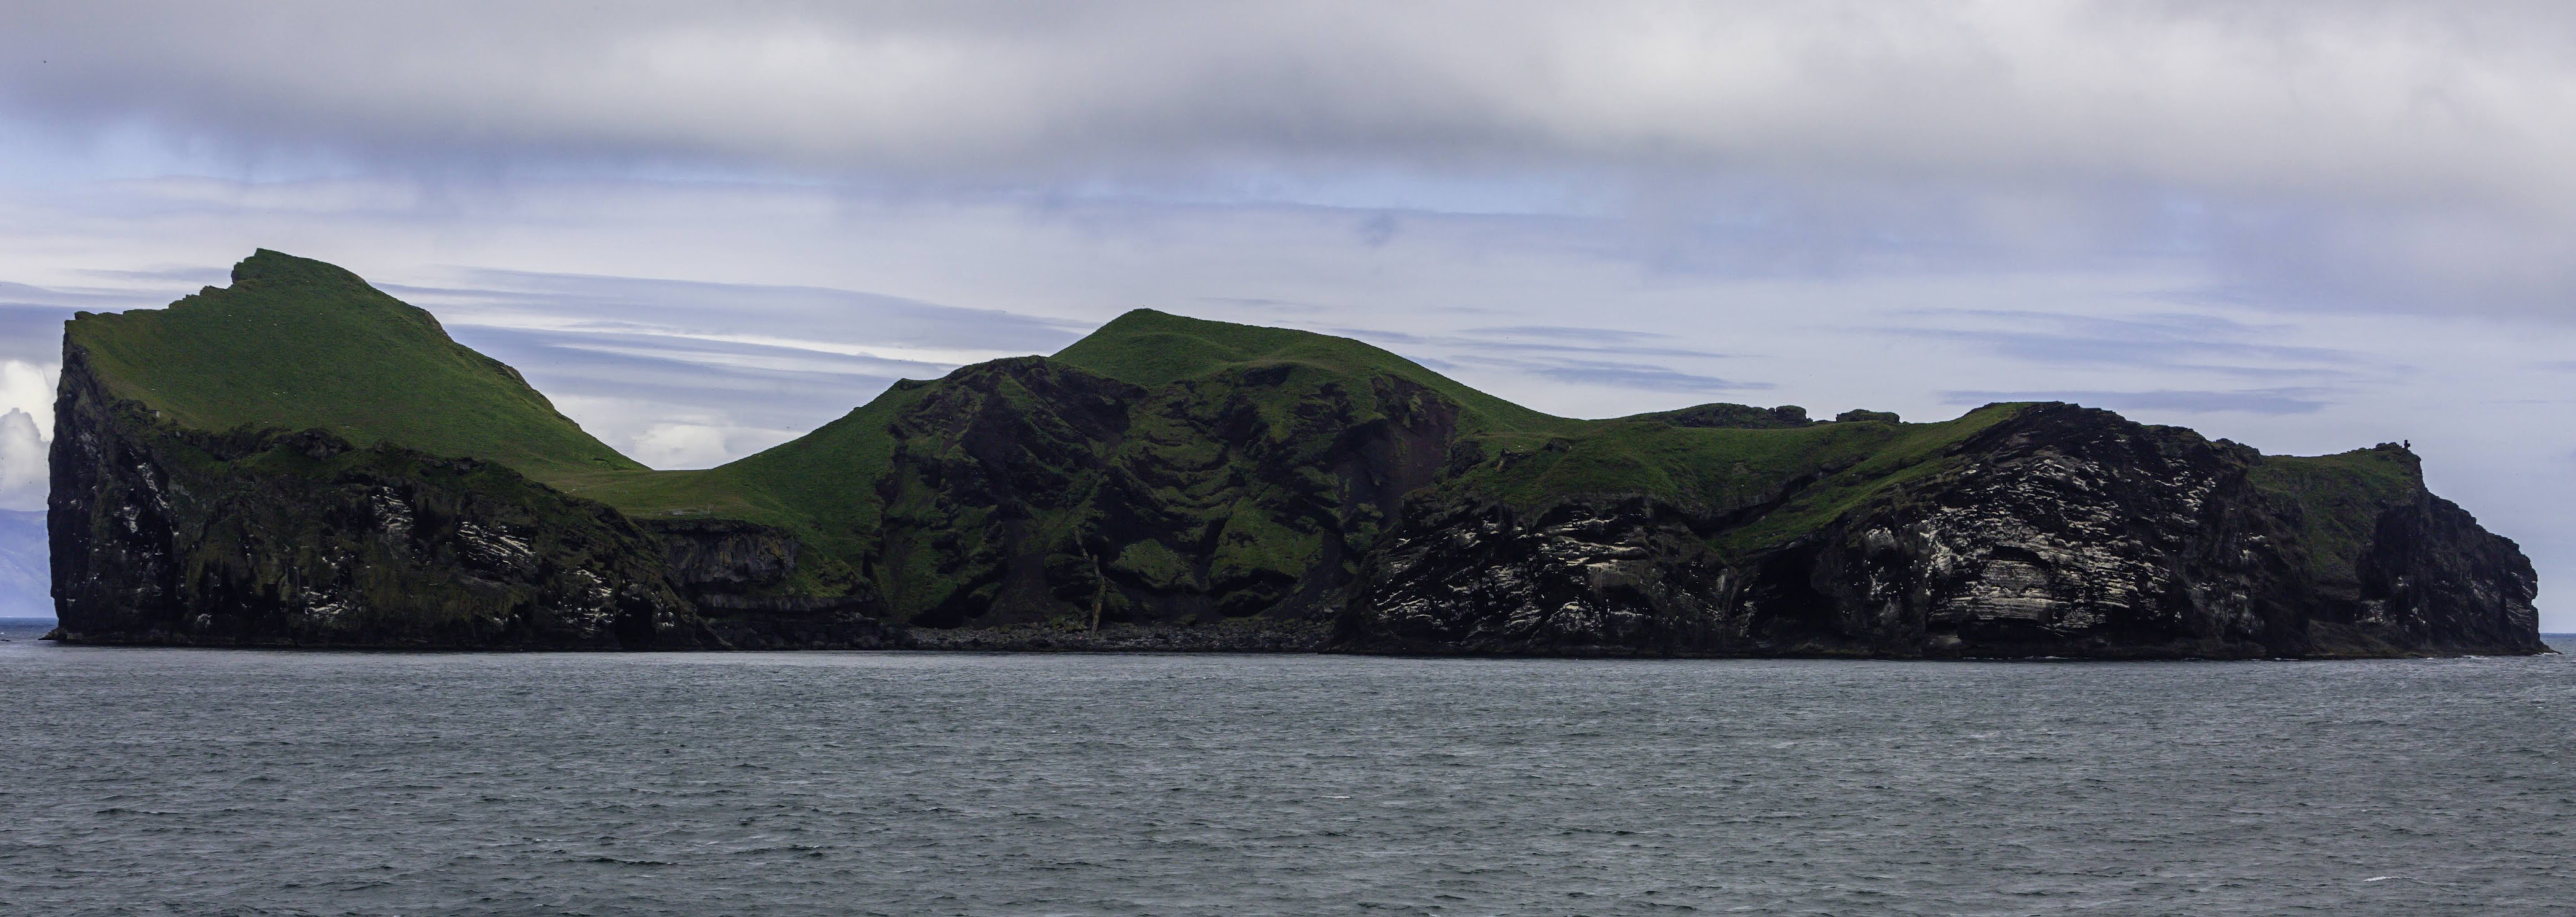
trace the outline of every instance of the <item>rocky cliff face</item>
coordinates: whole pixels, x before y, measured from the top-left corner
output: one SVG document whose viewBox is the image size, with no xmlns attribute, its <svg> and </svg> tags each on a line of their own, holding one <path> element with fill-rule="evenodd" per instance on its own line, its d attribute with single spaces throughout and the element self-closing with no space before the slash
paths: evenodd
<svg viewBox="0 0 2576 917">
<path fill-rule="evenodd" d="M 1812 532 L 1754 552 L 1730 555 L 1712 546 L 1746 516 L 1713 517 L 1642 499 L 1573 498 L 1533 512 L 1469 498 L 1422 509 L 1373 562 L 1341 623 L 1344 646 L 1392 651 L 1630 655 L 1809 655 L 2172 658 L 2546 652 L 2537 636 L 2532 569 L 2511 542 L 2479 529 L 2466 513 L 2414 486 L 2366 508 L 2370 530 L 2348 559 L 2299 535 L 2317 509 L 2257 484 L 2258 453 L 2176 428 L 2142 426 L 2102 411 L 2052 404 L 2027 409 L 1946 451 L 1939 472 L 1908 481 Z M 2382 458 L 2413 472 L 2412 456 L 2385 445 Z"/>
<path fill-rule="evenodd" d="M 986 626 L 1069 619 L 1083 625 L 1205 623 L 1256 615 L 1285 620 L 1329 619 L 1375 535 L 1399 516 L 1402 494 L 1432 481 L 1453 433 L 1455 407 L 1399 379 L 1382 379 L 1361 390 L 1283 365 L 1148 390 L 1044 359 L 1030 358 L 961 369 L 892 423 L 899 445 L 881 490 L 887 508 L 877 569 L 902 620 L 931 627 Z"/>
<path fill-rule="evenodd" d="M 775 565 L 774 552 L 656 537 L 607 507 L 562 495 L 504 467 L 470 459 L 443 458 L 388 444 L 357 448 L 323 431 L 240 430 L 215 434 L 175 426 L 137 402 L 113 397 L 93 374 L 83 351 L 68 346 L 57 407 L 48 526 L 59 637 L 89 643 L 614 649 L 797 645 L 883 646 L 892 636 L 872 619 L 836 626 L 828 608 L 772 608 L 751 601 L 704 616 L 695 607 L 713 589 L 755 582 Z"/>
<path fill-rule="evenodd" d="M 792 583 L 805 548 L 794 535 L 777 527 L 724 519 L 649 520 L 644 527 L 660 541 L 668 578 L 693 606 L 708 645 L 741 649 L 879 649 L 911 645 L 904 629 L 887 623 L 885 602 L 873 589 L 863 587 L 827 597 L 794 594 Z"/>
<path fill-rule="evenodd" d="M 1711 504 L 1577 492 L 1530 507 L 1439 482 L 1529 459 L 1460 440 L 1453 404 L 1392 379 L 1357 397 L 1344 385 L 1250 376 L 1156 392 L 1035 359 L 974 368 L 900 416 L 881 552 L 866 561 L 897 593 L 796 594 L 799 539 L 778 527 L 721 519 L 633 521 L 490 464 L 383 445 L 359 449 L 319 431 L 188 431 L 107 393 L 70 348 L 58 407 L 51 533 L 62 635 L 91 642 L 526 648 L 1231 648 L 1494 654 L 2173 658 L 2538 652 L 2532 568 L 2513 545 L 2421 487 L 2413 456 L 2393 446 L 2327 459 L 2268 459 L 2245 447 L 2067 405 L 2032 406 L 1912 464 L 1867 472 L 1899 483 L 1795 536 L 1748 550 L 1729 536 L 1793 509 L 1805 491 L 1879 484 L 1833 462 Z"/>
</svg>

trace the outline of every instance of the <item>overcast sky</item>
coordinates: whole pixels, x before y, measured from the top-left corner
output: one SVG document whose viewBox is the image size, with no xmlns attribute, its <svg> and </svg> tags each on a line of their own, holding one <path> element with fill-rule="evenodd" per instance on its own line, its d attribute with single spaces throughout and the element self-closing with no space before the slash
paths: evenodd
<svg viewBox="0 0 2576 917">
<path fill-rule="evenodd" d="M 0 509 L 39 507 L 59 320 L 71 310 L 152 307 L 211 283 L 256 246 L 334 261 L 439 314 L 460 339 L 512 363 L 603 440 L 657 467 L 705 467 L 783 441 L 870 398 L 890 382 L 992 357 L 1051 351 L 1132 306 L 1351 334 L 1545 411 L 1600 417 L 1720 400 L 1947 417 L 1991 399 L 2065 398 L 2294 454 L 2412 439 L 2434 487 L 2525 547 L 2542 570 L 2545 626 L 2576 631 L 2576 403 L 2576 16 L 2566 4 L 1894 3 L 651 5 L 0 4 Z"/>
</svg>

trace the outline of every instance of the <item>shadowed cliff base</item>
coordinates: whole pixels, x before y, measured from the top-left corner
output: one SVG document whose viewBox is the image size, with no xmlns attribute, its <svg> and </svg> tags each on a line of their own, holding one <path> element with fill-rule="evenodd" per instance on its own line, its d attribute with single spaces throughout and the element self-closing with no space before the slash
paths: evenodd
<svg viewBox="0 0 2576 917">
<path fill-rule="evenodd" d="M 234 284 L 155 309 L 67 323 L 48 518 L 60 638 L 91 643 L 531 649 L 881 648 L 1334 651 L 1501 655 L 2236 658 L 2547 652 L 2537 635 L 2535 574 L 2516 546 L 2424 489 L 2417 456 L 2394 443 L 2326 457 L 2285 457 L 2068 404 L 1994 404 L 1932 424 L 1859 409 L 1819 422 L 1798 406 L 1709 405 L 1607 420 L 1556 418 L 1501 401 L 1369 344 L 1322 335 L 1133 311 L 1059 353 L 969 365 L 935 381 L 906 381 L 807 436 L 713 470 L 651 472 L 598 444 L 508 368 L 452 342 L 432 317 L 331 266 L 264 251 L 236 267 Z"/>
</svg>

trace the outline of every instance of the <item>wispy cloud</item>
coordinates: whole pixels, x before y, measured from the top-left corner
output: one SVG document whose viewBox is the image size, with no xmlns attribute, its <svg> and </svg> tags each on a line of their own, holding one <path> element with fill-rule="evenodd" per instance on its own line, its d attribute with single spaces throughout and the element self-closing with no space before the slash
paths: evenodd
<svg viewBox="0 0 2576 917">
<path fill-rule="evenodd" d="M 2176 313 L 2105 316 L 1986 310 L 1923 310 L 1915 314 L 1947 324 L 1901 326 L 1884 329 L 1882 333 L 1904 337 L 1952 341 L 2012 359 L 2049 364 L 2130 368 L 2183 369 L 2251 376 L 2348 376 L 2362 372 L 2384 373 L 2401 369 L 2380 357 L 2335 348 L 2262 342 L 2285 336 L 2286 328 L 2251 325 L 2232 318 L 2201 313 Z"/>
<path fill-rule="evenodd" d="M 1572 359 L 1514 359 L 1491 356 L 1460 356 L 1458 362 L 1503 368 L 1561 383 L 1651 392 L 1680 393 L 1700 393 L 1767 390 L 1776 387 L 1769 383 L 1741 381 L 1677 370 L 1663 366 L 1627 361 L 1614 362 Z"/>
<path fill-rule="evenodd" d="M 697 467 L 735 458 L 821 424 L 873 397 L 897 378 L 935 378 L 960 365 L 1009 356 L 1051 352 L 1080 336 L 1082 325 L 994 310 L 959 308 L 888 295 L 823 287 L 721 283 L 612 276 L 462 268 L 450 284 L 382 284 L 387 291 L 437 312 L 455 337 L 515 365 L 596 435 L 656 467 Z"/>
<path fill-rule="evenodd" d="M 868 344 L 773 335 L 709 332 L 636 323 L 521 314 L 464 316 L 454 326 L 546 332 L 606 339 L 651 341 L 663 346 L 656 352 L 674 359 L 722 363 L 732 359 L 726 354 L 751 351 L 771 361 L 821 355 L 856 358 L 878 367 L 890 366 L 923 369 L 955 366 L 1026 354 L 1020 351 L 973 348 L 916 347 L 899 344 Z M 611 349 L 615 344 L 585 344 L 592 349 Z"/>
<path fill-rule="evenodd" d="M 1501 328 L 1469 328 L 1454 334 L 1424 335 L 1369 328 L 1343 327 L 1324 329 L 1331 333 L 1376 343 L 1451 349 L 1459 352 L 1491 355 L 1512 354 L 1557 354 L 1619 358 L 1674 357 L 1698 359 L 1729 359 L 1731 354 L 1678 346 L 1673 335 L 1598 328 L 1566 328 L 1546 326 L 1520 326 Z"/>
<path fill-rule="evenodd" d="M 1912 271 L 2015 261 L 2084 264 L 2140 255 L 2196 258 L 2225 275 L 2210 286 L 2283 302 L 2557 315 L 2576 287 L 2576 131 L 2544 116 L 2576 97 L 2576 12 L 2555 4 L 1824 3 L 1307 3 L 1226 7 L 1154 2 L 1018 7 L 884 4 L 672 6 L 635 3 L 579 12 L 538 4 L 459 0 L 427 7 L 114 2 L 23 6 L 0 35 L 0 114 L 15 132 L 180 149 L 222 171 L 395 172 L 466 185 L 607 172 L 705 180 L 787 177 L 901 195 L 1049 200 L 1141 193 L 1172 200 L 1299 203 L 1341 208 L 1336 235 L 1370 250 L 1401 247 L 1418 231 L 1411 208 L 1622 218 L 1640 262 L 1662 269 L 1824 274 L 1882 260 Z M 309 200 L 312 211 L 401 214 L 455 205 L 437 190 L 382 188 Z M 199 206 L 215 213 L 242 203 L 209 181 Z"/>
</svg>

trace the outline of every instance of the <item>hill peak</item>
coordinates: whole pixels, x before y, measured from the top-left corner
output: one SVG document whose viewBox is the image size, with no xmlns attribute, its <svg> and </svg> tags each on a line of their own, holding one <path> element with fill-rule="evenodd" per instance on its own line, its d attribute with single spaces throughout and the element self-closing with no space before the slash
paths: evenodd
<svg viewBox="0 0 2576 917">
<path fill-rule="evenodd" d="M 1531 430 L 1551 428 L 1564 420 L 1524 408 L 1466 386 L 1402 356 L 1357 339 L 1309 331 L 1207 320 L 1142 308 L 1125 312 L 1051 358 L 1130 384 L 1157 387 L 1249 366 L 1296 364 L 1361 380 L 1382 375 L 1405 379 L 1446 395 L 1466 407 L 1468 428 L 1482 430 Z"/>
<path fill-rule="evenodd" d="M 542 480 L 587 471 L 642 469 L 563 417 L 513 369 L 454 341 L 430 313 L 384 294 L 352 272 L 323 262 L 261 248 L 234 266 L 232 287 L 206 289 L 163 308 L 78 316 L 66 326 L 67 367 L 76 348 L 83 366 L 116 394 L 149 405 L 182 425 L 216 432 L 242 426 L 325 430 L 362 446 L 385 440 L 437 454 L 496 460 Z"/>
<path fill-rule="evenodd" d="M 235 287 L 289 284 L 306 284 L 373 290 L 364 280 L 353 272 L 326 262 L 296 256 L 260 247 L 253 254 L 234 264 L 230 276 Z"/>
</svg>

